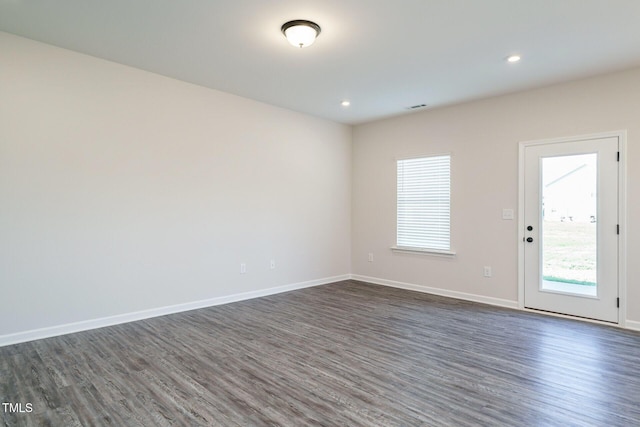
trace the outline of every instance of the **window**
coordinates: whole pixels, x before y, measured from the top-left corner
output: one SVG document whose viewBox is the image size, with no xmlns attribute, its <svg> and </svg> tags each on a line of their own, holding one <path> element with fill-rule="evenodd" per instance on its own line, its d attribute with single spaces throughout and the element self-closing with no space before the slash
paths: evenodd
<svg viewBox="0 0 640 427">
<path fill-rule="evenodd" d="M 450 155 L 436 156 L 398 160 L 397 165 L 397 245 L 396 249 L 414 250 L 430 252 L 451 253 L 450 241 Z"/>
</svg>

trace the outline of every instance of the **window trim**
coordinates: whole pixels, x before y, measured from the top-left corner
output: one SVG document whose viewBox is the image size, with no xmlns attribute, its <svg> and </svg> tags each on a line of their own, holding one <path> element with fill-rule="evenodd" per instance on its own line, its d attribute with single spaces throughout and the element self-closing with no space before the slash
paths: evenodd
<svg viewBox="0 0 640 427">
<path fill-rule="evenodd" d="M 418 248 L 399 246 L 393 246 L 389 248 L 394 252 L 405 253 L 410 253 L 424 255 L 430 255 L 445 256 L 447 257 L 456 255 L 456 251 L 452 250 L 442 250 L 422 248 Z"/>
</svg>

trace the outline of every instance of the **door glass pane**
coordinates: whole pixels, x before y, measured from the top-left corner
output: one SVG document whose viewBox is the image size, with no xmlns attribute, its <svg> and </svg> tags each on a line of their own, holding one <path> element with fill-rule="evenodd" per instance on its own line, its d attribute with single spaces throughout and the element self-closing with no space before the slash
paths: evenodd
<svg viewBox="0 0 640 427">
<path fill-rule="evenodd" d="M 588 154 L 542 158 L 542 248 L 543 270 L 541 288 L 545 290 L 597 297 L 597 154 Z"/>
</svg>

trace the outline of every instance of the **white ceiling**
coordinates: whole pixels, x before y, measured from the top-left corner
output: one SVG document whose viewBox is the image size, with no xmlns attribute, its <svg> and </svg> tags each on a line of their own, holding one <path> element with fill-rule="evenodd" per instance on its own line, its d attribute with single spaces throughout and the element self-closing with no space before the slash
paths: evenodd
<svg viewBox="0 0 640 427">
<path fill-rule="evenodd" d="M 355 124 L 404 113 L 410 105 L 427 104 L 431 108 L 566 81 L 640 65 L 640 0 L 232 0 L 0 0 L 0 30 L 175 78 L 339 122 Z M 281 24 L 291 19 L 310 19 L 322 26 L 322 33 L 313 46 L 299 50 L 288 44 L 280 32 Z M 512 52 L 522 54 L 522 62 L 510 65 L 503 59 Z M 339 103 L 348 98 L 352 105 L 346 109 Z"/>
</svg>

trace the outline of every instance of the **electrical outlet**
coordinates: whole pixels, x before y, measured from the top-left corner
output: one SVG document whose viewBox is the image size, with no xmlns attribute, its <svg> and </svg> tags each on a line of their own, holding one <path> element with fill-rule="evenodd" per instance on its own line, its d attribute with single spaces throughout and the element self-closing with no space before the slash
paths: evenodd
<svg viewBox="0 0 640 427">
<path fill-rule="evenodd" d="M 241 263 L 240 266 L 240 274 L 246 274 L 246 263 Z"/>
<path fill-rule="evenodd" d="M 484 277 L 492 277 L 492 270 L 490 266 L 484 266 Z"/>
<path fill-rule="evenodd" d="M 368 262 L 373 262 L 374 260 L 374 255 L 373 253 L 369 253 L 368 256 Z"/>
<path fill-rule="evenodd" d="M 272 270 L 276 268 L 276 265 L 275 260 L 271 260 L 270 263 L 270 269 Z"/>
</svg>

